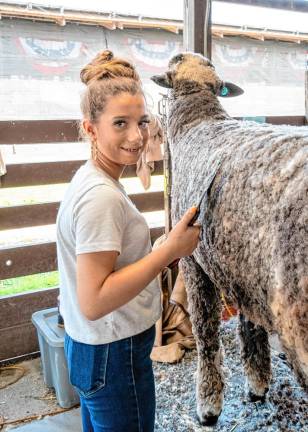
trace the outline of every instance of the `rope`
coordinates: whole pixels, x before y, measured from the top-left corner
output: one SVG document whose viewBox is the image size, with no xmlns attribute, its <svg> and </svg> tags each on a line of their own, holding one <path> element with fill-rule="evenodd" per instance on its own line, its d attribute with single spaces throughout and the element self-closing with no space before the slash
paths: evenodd
<svg viewBox="0 0 308 432">
<path fill-rule="evenodd" d="M 234 316 L 234 314 L 230 309 L 227 303 L 224 295 L 222 291 L 221 293 L 221 298 L 223 302 L 224 306 L 228 313 L 230 317 Z"/>
<path fill-rule="evenodd" d="M 1 390 L 15 383 L 21 379 L 24 375 L 26 371 L 22 366 L 2 366 L 4 367 L 0 367 L 0 373 L 6 370 L 16 369 L 21 371 L 21 374 L 15 378 L 15 379 L 10 382 L 5 384 L 6 385 L 0 385 L 0 388 Z"/>
</svg>

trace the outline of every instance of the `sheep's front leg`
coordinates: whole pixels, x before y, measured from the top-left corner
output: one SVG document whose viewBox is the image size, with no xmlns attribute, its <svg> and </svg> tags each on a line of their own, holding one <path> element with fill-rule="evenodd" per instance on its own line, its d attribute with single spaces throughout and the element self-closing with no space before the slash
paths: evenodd
<svg viewBox="0 0 308 432">
<path fill-rule="evenodd" d="M 243 314 L 240 314 L 239 325 L 239 334 L 241 342 L 241 354 L 247 381 L 247 385 L 248 395 L 251 401 L 265 400 L 265 396 L 268 390 L 271 377 L 271 366 L 270 349 L 267 332 L 265 331 L 263 327 L 254 325 L 253 323 L 247 320 Z"/>
<path fill-rule="evenodd" d="M 196 394 L 197 404 L 197 414 L 199 422 L 203 425 L 208 425 L 215 424 L 222 409 L 224 383 L 221 366 L 222 360 L 222 354 L 219 337 L 220 314 L 221 308 L 220 299 L 216 292 L 214 285 L 192 257 L 187 257 L 181 260 L 181 267 L 183 274 L 188 297 L 189 311 L 198 352 L 198 364 Z"/>
</svg>

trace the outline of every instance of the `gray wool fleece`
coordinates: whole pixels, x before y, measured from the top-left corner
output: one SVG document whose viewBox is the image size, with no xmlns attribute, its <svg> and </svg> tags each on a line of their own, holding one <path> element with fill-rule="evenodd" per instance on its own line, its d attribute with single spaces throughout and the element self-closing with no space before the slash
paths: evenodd
<svg viewBox="0 0 308 432">
<path fill-rule="evenodd" d="M 308 265 L 308 258 L 300 244 L 307 230 L 308 210 L 307 202 L 308 180 L 308 128 L 301 127 L 275 126 L 226 119 L 222 121 L 212 121 L 202 122 L 185 133 L 174 142 L 170 139 L 172 159 L 172 213 L 173 223 L 179 220 L 187 208 L 197 203 L 203 192 L 209 186 L 211 178 L 217 174 L 207 200 L 203 202 L 199 219 L 203 226 L 202 240 L 194 253 L 196 260 L 218 286 L 227 289 L 232 297 L 232 284 L 237 281 L 237 291 L 242 282 L 244 288 L 241 296 L 244 304 L 252 311 L 256 322 L 260 322 L 259 308 L 269 308 L 261 298 L 257 305 L 250 292 L 258 285 L 270 290 L 273 278 L 289 280 L 288 274 L 280 274 L 281 260 L 289 259 L 297 278 L 304 277 L 303 271 Z M 296 259 L 287 254 L 290 247 L 287 240 L 291 229 L 299 244 Z M 271 328 L 272 314 L 268 309 L 268 322 L 262 324 Z M 302 206 L 306 199 L 306 207 Z"/>
</svg>

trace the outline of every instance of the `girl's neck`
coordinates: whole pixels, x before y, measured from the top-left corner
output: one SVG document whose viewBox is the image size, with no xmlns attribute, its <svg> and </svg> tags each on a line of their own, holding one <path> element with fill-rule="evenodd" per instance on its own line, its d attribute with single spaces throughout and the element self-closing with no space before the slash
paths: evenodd
<svg viewBox="0 0 308 432">
<path fill-rule="evenodd" d="M 91 158 L 94 164 L 98 169 L 102 170 L 115 180 L 118 182 L 125 168 L 125 166 L 117 164 L 114 162 L 108 159 L 97 149 L 95 155 L 92 154 L 92 158 Z"/>
</svg>

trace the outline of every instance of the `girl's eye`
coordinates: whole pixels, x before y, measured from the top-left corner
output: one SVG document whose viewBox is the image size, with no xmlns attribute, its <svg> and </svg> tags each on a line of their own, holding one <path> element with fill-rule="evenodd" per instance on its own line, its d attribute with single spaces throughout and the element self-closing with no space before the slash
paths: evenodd
<svg viewBox="0 0 308 432">
<path fill-rule="evenodd" d="M 150 122 L 149 120 L 145 120 L 139 123 L 140 128 L 145 129 L 147 128 Z"/>
<path fill-rule="evenodd" d="M 114 123 L 115 126 L 119 128 L 123 128 L 125 126 L 126 122 L 121 120 L 117 121 Z"/>
</svg>

